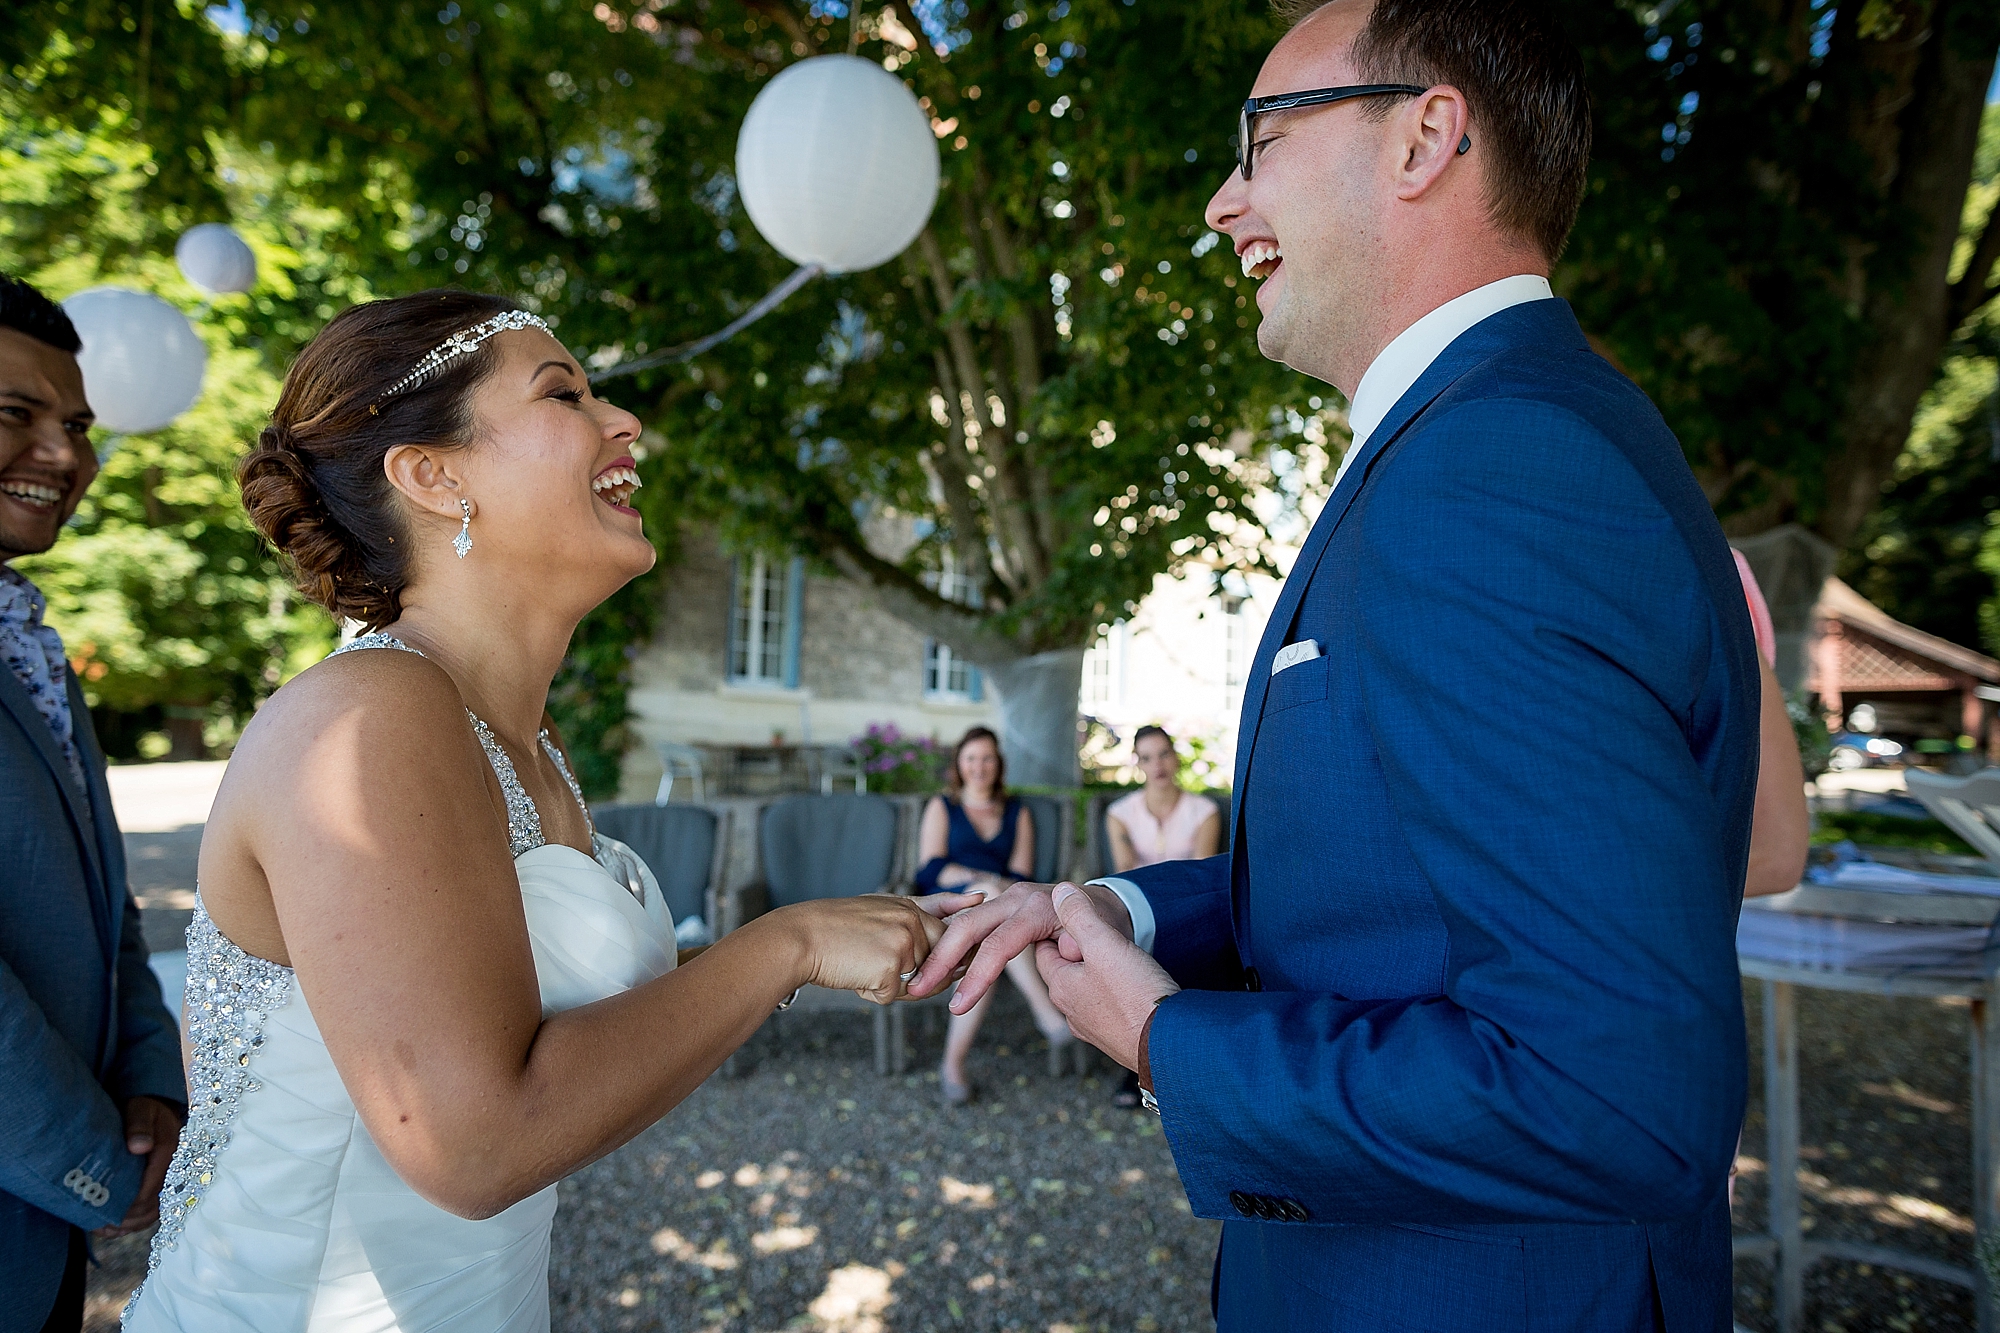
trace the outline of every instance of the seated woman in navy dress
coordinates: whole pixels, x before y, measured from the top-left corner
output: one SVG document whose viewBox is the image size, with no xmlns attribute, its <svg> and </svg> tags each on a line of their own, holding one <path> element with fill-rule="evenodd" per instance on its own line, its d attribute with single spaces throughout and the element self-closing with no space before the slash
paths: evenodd
<svg viewBox="0 0 2000 1333">
<path fill-rule="evenodd" d="M 1018 800 L 1005 795 L 1004 763 L 995 734 L 985 727 L 974 727 L 957 743 L 946 776 L 946 792 L 927 803 L 920 827 L 919 855 L 925 860 L 914 880 L 924 894 L 950 890 L 991 896 L 1013 883 L 1030 877 L 1035 861 L 1035 829 L 1031 813 Z M 1050 1041 L 1052 1073 L 1060 1068 L 1062 1053 L 1073 1041 L 1067 1022 L 1053 1005 L 1028 951 L 1008 963 L 1007 974 L 1027 997 L 1038 1027 Z M 971 1010 L 950 1020 L 941 1076 L 945 1104 L 958 1105 L 970 1100 L 972 1090 L 963 1066 L 992 998 L 990 990 Z"/>
</svg>

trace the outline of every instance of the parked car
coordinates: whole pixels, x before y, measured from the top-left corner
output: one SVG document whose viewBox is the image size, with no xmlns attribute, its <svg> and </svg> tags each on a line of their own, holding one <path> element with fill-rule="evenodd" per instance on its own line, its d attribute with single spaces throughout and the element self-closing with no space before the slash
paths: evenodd
<svg viewBox="0 0 2000 1333">
<path fill-rule="evenodd" d="M 1901 759 L 1906 749 L 1901 743 L 1882 737 L 1843 731 L 1832 738 L 1828 767 L 1835 771 L 1845 771 L 1868 767 L 1877 767 Z"/>
</svg>

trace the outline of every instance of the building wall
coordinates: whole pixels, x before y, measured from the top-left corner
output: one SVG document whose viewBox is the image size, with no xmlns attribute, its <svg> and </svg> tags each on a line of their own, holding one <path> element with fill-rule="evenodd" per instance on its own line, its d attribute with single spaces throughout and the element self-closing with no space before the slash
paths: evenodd
<svg viewBox="0 0 2000 1333">
<path fill-rule="evenodd" d="M 635 661 L 631 701 L 640 742 L 626 752 L 619 799 L 647 800 L 655 793 L 663 770 L 655 746 L 662 742 L 719 745 L 764 745 L 779 737 L 791 743 L 839 744 L 860 733 L 871 723 L 893 723 L 906 732 L 952 740 L 971 725 L 998 721 L 993 705 L 926 697 L 923 686 L 925 637 L 875 606 L 861 589 L 842 579 L 806 576 L 801 608 L 797 688 L 730 684 L 727 667 L 734 559 L 707 533 L 691 532 L 683 548 L 683 558 L 664 574 L 659 631 Z"/>
<path fill-rule="evenodd" d="M 726 679 L 734 560 L 708 534 L 690 533 L 680 561 L 665 573 L 659 631 L 635 662 L 631 701 L 641 742 L 626 753 L 620 799 L 650 800 L 662 775 L 656 744 L 760 745 L 774 740 L 838 745 L 874 723 L 893 723 L 906 732 L 952 740 L 973 724 L 998 725 L 994 699 L 972 702 L 925 695 L 925 637 L 876 606 L 863 590 L 844 579 L 807 576 L 803 591 L 796 688 L 734 685 Z M 1201 739 L 1215 768 L 1207 780 L 1225 785 L 1233 760 L 1242 684 L 1280 585 L 1272 579 L 1230 577 L 1220 583 L 1205 570 L 1177 579 L 1162 576 L 1131 619 L 1113 627 L 1087 658 L 1080 711 L 1112 727 L 1122 741 L 1105 759 L 1128 763 L 1131 734 L 1140 726 L 1155 722 L 1182 739 Z"/>
</svg>

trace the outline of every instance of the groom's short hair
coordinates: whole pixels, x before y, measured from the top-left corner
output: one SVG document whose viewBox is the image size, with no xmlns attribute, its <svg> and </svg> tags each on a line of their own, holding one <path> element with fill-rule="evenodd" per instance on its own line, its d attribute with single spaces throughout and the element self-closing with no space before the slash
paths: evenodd
<svg viewBox="0 0 2000 1333">
<path fill-rule="evenodd" d="M 1559 256 L 1573 226 L 1584 194 L 1591 141 L 1591 106 L 1580 56 L 1544 4 L 1534 0 L 1377 0 L 1352 49 L 1357 72 L 1364 81 L 1454 87 L 1465 96 L 1473 121 L 1472 137 L 1485 160 L 1489 212 L 1497 224 L 1533 242 L 1551 263 Z M 1276 14 L 1295 25 L 1328 0 L 1274 0 Z M 1362 113 L 1386 118 L 1397 104 L 1393 99 L 1371 99 Z"/>
</svg>

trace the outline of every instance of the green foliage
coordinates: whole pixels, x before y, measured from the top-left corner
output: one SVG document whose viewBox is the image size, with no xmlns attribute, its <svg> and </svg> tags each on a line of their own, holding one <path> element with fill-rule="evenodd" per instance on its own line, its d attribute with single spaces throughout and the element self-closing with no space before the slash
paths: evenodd
<svg viewBox="0 0 2000 1333">
<path fill-rule="evenodd" d="M 580 354 L 604 364 L 714 330 L 775 284 L 790 267 L 755 234 L 734 192 L 734 131 L 757 88 L 790 61 L 851 45 L 912 83 L 939 130 L 945 183 L 927 238 L 898 264 L 813 284 L 756 327 L 693 364 L 649 371 L 608 390 L 647 422 L 648 527 L 667 549 L 681 521 L 715 523 L 732 546 L 801 553 L 902 597 L 901 612 L 980 658 L 1078 645 L 1144 595 L 1162 570 L 1199 574 L 1265 563 L 1268 525 L 1286 531 L 1346 440 L 1340 401 L 1256 354 L 1248 296 L 1229 250 L 1203 233 L 1201 207 L 1226 166 L 1236 109 L 1277 29 L 1260 7 L 1173 0 L 1075 0 L 1049 10 L 987 0 L 876 7 L 851 26 L 841 7 L 786 0 L 683 0 L 673 5 L 477 0 L 431 9 L 270 1 L 221 26 L 197 0 L 149 6 L 73 0 L 31 8 L 0 37 L 0 261 L 70 290 L 111 273 L 150 273 L 156 289 L 192 304 L 160 259 L 189 222 L 235 216 L 259 250 L 267 282 L 252 299 L 217 303 L 206 322 L 273 372 L 341 303 L 450 282 L 521 296 Z M 1898 62 L 1910 5 L 1784 6 L 1562 0 L 1563 21 L 1584 50 L 1599 115 L 1589 200 L 1557 281 L 1591 331 L 1660 403 L 1717 505 L 1742 531 L 1817 512 L 1843 449 L 1849 386 L 1868 368 L 1871 292 L 1893 289 L 1920 219 L 1879 182 L 1906 142 L 1881 141 L 1874 99 L 1916 77 Z M 656 599 L 641 582 L 585 622 L 551 704 L 594 791 L 607 790 L 625 732 L 625 645 L 649 631 Z M 1990 5 L 1938 0 L 1929 50 L 1992 52 L 2000 22 Z M 1875 535 L 1913 570 L 1935 521 L 1913 500 Z M 976 615 L 925 588 L 948 552 L 981 589 Z M 249 587 L 223 594 L 246 626 L 267 608 Z M 1258 518 L 1245 500 L 1273 482 L 1286 507 Z M 143 564 L 159 580 L 178 567 L 163 549 Z"/>
<path fill-rule="evenodd" d="M 1991 539 L 1990 516 L 2000 509 L 2000 394 L 1996 394 L 1996 359 L 1970 350 L 1950 358 L 1920 409 L 1907 447 L 1881 503 L 1841 562 L 1840 573 L 1857 591 L 1901 621 L 1971 648 L 1981 644 L 1980 607 L 1994 599 L 1997 547 Z M 1992 550 L 1982 558 L 1982 541 Z"/>
<path fill-rule="evenodd" d="M 1962 645 L 2000 654 L 2000 543 L 1992 518 L 2000 508 L 2000 313 L 1990 307 L 1962 328 L 1915 416 L 1907 444 L 1877 506 L 1842 559 L 1840 575 L 1858 591 L 1899 620 Z M 2000 102 L 1988 107 L 1965 213 L 1965 233 L 1956 267 L 1963 271 L 1975 236 L 2000 198 Z"/>
<path fill-rule="evenodd" d="M 2000 511 L 1988 516 L 1988 526 L 1982 540 L 1977 564 L 1980 570 L 1992 578 L 1995 588 L 2000 590 Z M 1981 637 L 1987 653 L 2000 657 L 2000 591 L 1980 602 L 1979 621 Z"/>
<path fill-rule="evenodd" d="M 1707 0 L 1661 5 L 1648 0 L 1566 0 L 1565 23 L 1584 50 L 1598 112 L 1588 199 L 1556 280 L 1588 331 L 1655 399 L 1731 531 L 1753 532 L 1792 519 L 1814 526 L 1827 512 L 1829 480 L 1855 448 L 1858 420 L 1879 406 L 1856 397 L 1858 384 L 1884 382 L 1884 400 L 1929 377 L 1930 365 L 1898 366 L 1895 349 L 1951 332 L 1921 326 L 1927 295 L 1911 290 L 1907 267 L 1927 220 L 1915 201 L 1920 187 L 1899 176 L 1934 127 L 1913 117 L 1889 118 L 1878 107 L 1935 92 L 1936 67 L 1917 64 L 1903 28 L 1922 24 L 1926 56 L 1989 62 L 2000 39 L 2000 8 L 1975 0 L 1858 6 L 1754 5 Z M 1967 205 L 1969 233 L 1985 218 L 1977 194 Z M 1981 179 L 1991 181 L 1991 114 Z M 1827 535 L 1842 545 L 1852 532 L 1837 525 Z M 1903 427 L 1891 423 L 1891 455 Z"/>
<path fill-rule="evenodd" d="M 1185 160 L 1196 143 L 1213 159 L 1269 30 L 1207 7 L 1187 6 L 1176 23 L 1141 23 L 1127 6 L 1101 3 L 1046 25 L 1009 26 L 999 7 L 976 11 L 948 62 L 921 51 L 902 71 L 969 139 L 945 154 L 946 190 L 933 224 L 946 284 L 908 264 L 822 283 L 698 365 L 652 373 L 614 389 L 687 454 L 690 511 L 721 524 L 733 544 L 865 557 L 864 520 L 882 512 L 919 518 L 930 534 L 899 563 L 911 589 L 949 546 L 983 552 L 986 534 L 1014 543 L 995 482 L 957 514 L 932 502 L 929 470 L 940 462 L 955 406 L 934 400 L 947 325 L 971 326 L 985 369 L 972 397 L 1008 400 L 1025 470 L 1046 566 L 987 581 L 992 628 L 1027 649 L 1074 644 L 1145 593 L 1155 572 L 1222 545 L 1209 515 L 1234 528 L 1246 476 L 1237 455 L 1217 447 L 1233 427 L 1281 438 L 1304 431 L 1303 416 L 1271 418 L 1272 399 L 1298 392 L 1242 339 L 1214 335 L 1247 324 L 1225 249 L 1190 255 L 1214 168 Z M 785 273 L 736 203 L 729 152 L 735 124 L 764 77 L 792 56 L 843 44 L 844 32 L 805 13 L 716 3 L 670 43 L 570 12 L 496 8 L 436 32 L 418 23 L 386 44 L 377 25 L 322 15 L 306 38 L 279 40 L 245 117 L 282 123 L 286 154 L 347 164 L 335 198 L 378 169 L 409 175 L 409 246 L 377 280 L 415 286 L 456 278 L 528 291 L 579 351 L 641 352 L 720 324 Z M 351 66 L 349 120 L 285 115 L 300 79 L 333 81 Z M 1029 370 L 1038 390 L 1018 398 L 1003 343 L 1025 320 L 1043 346 Z M 1252 522 L 1222 563 L 1255 561 L 1259 539 Z M 1104 55 L 1037 56 L 1089 39 Z M 904 55 L 878 35 L 861 44 L 870 57 Z M 1012 274 L 985 238 L 1011 236 Z M 477 49 L 479 72 L 442 62 Z M 1164 63 L 1186 71 L 1172 82 L 1153 77 Z M 745 32 L 746 51 L 717 35 Z M 467 78 L 487 93 L 463 99 Z"/>
<path fill-rule="evenodd" d="M 698 364 L 652 371 L 610 390 L 653 428 L 641 476 L 674 492 L 676 516 L 716 523 L 732 546 L 796 552 L 857 572 L 954 621 L 933 631 L 990 654 L 1079 645 L 1145 594 L 1159 570 L 1255 566 L 1264 560 L 1264 528 L 1244 504 L 1274 444 L 1280 466 L 1302 475 L 1339 447 L 1338 408 L 1256 354 L 1233 257 L 1199 223 L 1240 99 L 1275 31 L 1265 18 L 1193 2 L 1081 0 L 1045 20 L 995 4 L 868 13 L 858 33 L 861 55 L 898 65 L 944 129 L 944 190 L 927 245 L 880 271 L 822 281 Z M 735 127 L 761 83 L 790 60 L 848 46 L 848 23 L 802 5 L 699 0 L 677 9 L 483 3 L 383 16 L 365 8 L 275 4 L 251 11 L 242 33 L 221 32 L 195 7 L 158 19 L 205 53 L 176 78 L 226 107 L 199 149 L 181 128 L 133 130 L 222 162 L 237 143 L 301 196 L 340 218 L 339 261 L 383 294 L 453 282 L 516 294 L 546 315 L 576 351 L 601 363 L 683 340 L 723 324 L 789 270 L 748 224 L 732 181 Z M 617 637 L 650 627 L 635 595 L 587 625 L 551 703 L 576 752 L 618 745 L 624 705 Z M 50 28 L 45 49 L 86 49 L 137 79 L 143 35 L 87 3 Z M 924 586 L 952 549 L 980 582 L 984 614 L 969 617 Z M 67 54 L 30 91 L 46 115 L 79 90 Z M 883 522 L 915 538 L 884 560 L 865 533 Z M 965 478 L 947 503 L 936 497 L 938 473 Z"/>
<path fill-rule="evenodd" d="M 1786 707 L 1799 751 L 1805 778 L 1812 780 L 1827 771 L 1832 749 L 1832 740 L 1823 714 L 1816 705 L 1814 698 L 1802 687 L 1787 697 Z"/>
<path fill-rule="evenodd" d="M 149 436 L 97 440 L 109 456 L 68 530 L 50 553 L 16 562 L 43 589 L 108 746 L 118 758 L 160 751 L 139 733 L 164 713 L 201 721 L 208 744 L 227 748 L 261 697 L 332 648 L 334 627 L 323 613 L 302 603 L 242 511 L 233 478 L 234 463 L 261 430 L 277 391 L 276 365 L 297 343 L 281 330 L 303 330 L 316 320 L 326 269 L 313 249 L 314 229 L 282 213 L 246 231 L 267 276 L 257 295 L 204 303 L 161 251 L 194 212 L 166 200 L 150 148 L 130 133 L 123 110 L 106 108 L 97 122 L 63 123 L 24 112 L 19 83 L 0 87 L 0 268 L 25 276 L 58 299 L 98 282 L 120 282 L 159 294 L 193 313 L 211 352 L 203 396 L 175 425 Z M 270 201 L 265 173 L 249 169 L 235 176 L 245 201 Z M 335 281 L 340 293 L 364 289 Z M 135 728 L 119 718 L 147 718 Z"/>
<path fill-rule="evenodd" d="M 254 438 L 277 384 L 252 352 L 214 346 L 206 394 L 193 410 L 167 431 L 119 441 L 65 535 L 49 553 L 15 562 L 50 599 L 49 620 L 60 630 L 91 707 L 129 714 L 160 707 L 200 710 L 211 744 L 228 746 L 261 697 L 332 649 L 333 625 L 323 612 L 302 603 L 246 518 L 232 481 L 235 460 Z"/>
<path fill-rule="evenodd" d="M 1815 816 L 1811 840 L 1813 845 L 1829 845 L 1847 841 L 1874 846 L 1907 848 L 1943 854 L 1973 856 L 1976 852 L 1940 821 L 1856 811 L 1824 811 Z"/>
</svg>

